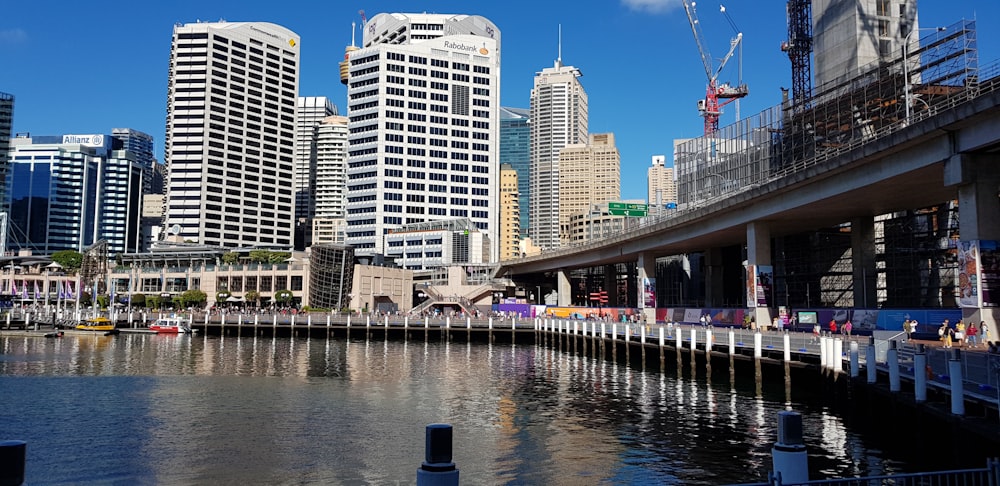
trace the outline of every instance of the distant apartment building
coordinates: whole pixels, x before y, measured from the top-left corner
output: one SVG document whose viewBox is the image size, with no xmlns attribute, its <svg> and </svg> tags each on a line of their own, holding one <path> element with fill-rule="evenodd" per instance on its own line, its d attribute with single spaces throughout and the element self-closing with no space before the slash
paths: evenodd
<svg viewBox="0 0 1000 486">
<path fill-rule="evenodd" d="M 7 204 L 10 208 L 10 231 L 8 235 L 8 247 L 26 249 L 41 254 L 49 254 L 61 250 L 82 250 L 100 240 L 107 240 L 109 250 L 114 253 L 136 251 L 141 244 L 140 229 L 142 190 L 144 169 L 132 151 L 112 150 L 112 137 L 102 134 L 20 137 L 11 141 L 11 169 L 7 182 Z"/>
<path fill-rule="evenodd" d="M 165 159 L 169 172 L 166 227 L 182 239 L 207 245 L 228 247 L 261 246 L 293 248 L 295 162 L 294 157 L 296 112 L 301 61 L 298 34 L 278 25 L 260 22 L 185 23 L 174 27 L 169 68 L 165 149 Z"/>
<path fill-rule="evenodd" d="M 570 215 L 567 230 L 567 244 L 579 244 L 602 239 L 611 238 L 631 228 L 639 226 L 637 219 L 628 217 L 610 214 L 608 201 L 592 205 Z M 621 201 L 628 203 L 643 203 L 639 200 Z"/>
<path fill-rule="evenodd" d="M 296 120 L 295 157 L 295 250 L 302 250 L 311 244 L 311 235 L 312 219 L 315 213 L 315 187 L 317 163 L 317 130 L 325 118 L 338 114 L 335 106 L 327 97 L 316 96 L 312 97 L 298 97 L 297 102 Z"/>
<path fill-rule="evenodd" d="M 345 215 L 347 178 L 348 118 L 343 116 L 331 116 L 324 119 L 316 129 L 316 164 L 313 184 L 314 198 L 314 212 L 312 222 L 312 244 L 327 243 L 345 243 L 346 223 Z"/>
<path fill-rule="evenodd" d="M 561 58 L 556 60 L 553 67 L 544 69 L 536 74 L 530 96 L 530 137 L 531 149 L 530 160 L 529 233 L 534 244 L 545 250 L 558 247 L 560 243 L 560 208 L 562 203 L 559 188 L 561 166 L 559 156 L 563 147 L 574 144 L 585 144 L 588 139 L 588 101 L 586 93 L 579 79 L 582 75 L 580 70 L 571 66 L 563 66 Z"/>
<path fill-rule="evenodd" d="M 500 251 L 500 262 L 521 257 L 520 244 L 520 207 L 519 180 L 517 171 L 508 164 L 501 164 L 500 175 L 500 235 L 499 239 Z"/>
<path fill-rule="evenodd" d="M 486 232 L 478 228 L 475 223 L 466 218 L 458 218 L 449 220 L 437 220 L 407 225 L 390 231 L 385 238 L 387 250 L 385 256 L 395 261 L 400 267 L 410 270 L 426 270 L 466 263 L 489 263 L 492 252 L 491 243 L 495 244 Z"/>
<path fill-rule="evenodd" d="M 656 212 L 671 204 L 676 205 L 677 201 L 677 191 L 673 168 L 666 166 L 666 157 L 663 155 L 654 155 L 652 158 L 652 165 L 647 169 L 648 201 L 650 212 Z"/>
<path fill-rule="evenodd" d="M 559 162 L 560 168 L 558 182 L 559 199 L 558 214 L 561 244 L 569 243 L 572 239 L 570 229 L 570 220 L 572 215 L 588 211 L 592 206 L 614 201 L 619 201 L 621 197 L 621 166 L 620 154 L 615 144 L 614 134 L 590 134 L 588 144 L 569 144 L 559 152 Z"/>
<path fill-rule="evenodd" d="M 520 211 L 519 224 L 521 236 L 527 236 L 530 222 L 529 216 L 531 156 L 530 110 L 521 108 L 500 107 L 500 163 L 510 165 L 516 172 L 518 186 L 517 187 Z"/>
<path fill-rule="evenodd" d="M 350 139 L 347 175 L 347 242 L 362 257 L 396 250 L 385 245 L 389 234 L 403 227 L 448 219 L 466 219 L 492 240 L 490 261 L 497 261 L 499 178 L 499 130 L 500 30 L 490 21 L 480 16 L 394 13 L 377 15 L 366 22 L 362 48 L 349 52 L 348 105 Z"/>
</svg>

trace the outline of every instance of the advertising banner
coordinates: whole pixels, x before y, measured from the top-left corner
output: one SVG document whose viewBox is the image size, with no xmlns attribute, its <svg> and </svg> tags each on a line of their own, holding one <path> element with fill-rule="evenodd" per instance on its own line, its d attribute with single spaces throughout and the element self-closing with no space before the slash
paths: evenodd
<svg viewBox="0 0 1000 486">
<path fill-rule="evenodd" d="M 978 256 L 979 252 L 978 241 L 975 240 L 971 241 L 961 241 L 957 242 L 957 258 L 959 266 L 958 270 L 959 306 L 965 308 L 975 308 L 979 306 L 979 286 L 978 275 L 979 271 Z"/>
<path fill-rule="evenodd" d="M 981 296 L 983 307 L 995 307 L 1000 306 L 1000 248 L 997 241 L 993 240 L 979 240 L 979 246 L 980 268 L 979 292 Z"/>
<path fill-rule="evenodd" d="M 655 278 L 643 278 L 643 300 L 644 308 L 656 308 L 656 293 Z"/>
<path fill-rule="evenodd" d="M 769 265 L 758 265 L 756 268 L 756 283 L 755 290 L 757 307 L 768 307 L 768 299 L 771 294 L 771 290 L 773 279 L 773 266 Z"/>
<path fill-rule="evenodd" d="M 756 274 L 756 265 L 749 265 L 746 267 L 747 271 L 747 279 L 746 300 L 748 307 L 757 307 L 757 297 L 756 289 L 757 285 Z"/>
</svg>

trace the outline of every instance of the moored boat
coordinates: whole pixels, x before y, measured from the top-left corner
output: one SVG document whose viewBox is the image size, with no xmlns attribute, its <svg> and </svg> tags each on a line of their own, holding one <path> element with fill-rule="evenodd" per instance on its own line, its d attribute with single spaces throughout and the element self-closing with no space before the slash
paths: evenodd
<svg viewBox="0 0 1000 486">
<path fill-rule="evenodd" d="M 166 318 L 161 318 L 148 326 L 150 330 L 157 332 L 159 334 L 188 334 L 192 333 L 192 329 L 188 326 L 182 318 L 172 317 L 164 317 Z"/>
<path fill-rule="evenodd" d="M 89 319 L 79 324 L 75 327 L 77 330 L 96 331 L 113 331 L 115 328 L 115 324 L 109 319 L 105 317 L 94 317 L 96 318 Z"/>
</svg>

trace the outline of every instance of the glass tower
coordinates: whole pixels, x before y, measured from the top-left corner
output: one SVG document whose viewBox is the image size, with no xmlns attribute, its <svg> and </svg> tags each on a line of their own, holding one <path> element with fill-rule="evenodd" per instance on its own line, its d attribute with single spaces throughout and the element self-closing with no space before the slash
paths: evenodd
<svg viewBox="0 0 1000 486">
<path fill-rule="evenodd" d="M 519 223 L 520 227 L 520 236 L 524 237 L 528 234 L 529 222 L 530 174 L 530 110 L 521 108 L 501 107 L 500 112 L 500 163 L 510 165 L 517 175 L 518 200 L 520 209 Z"/>
</svg>

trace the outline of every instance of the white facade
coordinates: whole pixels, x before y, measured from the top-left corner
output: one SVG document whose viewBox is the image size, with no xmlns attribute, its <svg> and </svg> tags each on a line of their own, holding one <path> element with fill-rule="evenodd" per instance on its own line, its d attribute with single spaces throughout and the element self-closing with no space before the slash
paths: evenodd
<svg viewBox="0 0 1000 486">
<path fill-rule="evenodd" d="M 347 243 L 355 248 L 356 255 L 386 254 L 385 234 L 404 225 L 447 219 L 467 218 L 495 242 L 499 231 L 499 129 L 500 31 L 493 23 L 479 16 L 423 14 L 380 14 L 369 20 L 364 29 L 363 48 L 349 53 L 348 107 L 350 139 L 347 175 Z M 498 261 L 497 245 L 492 245 L 491 261 Z"/>
<path fill-rule="evenodd" d="M 324 119 L 316 130 L 316 166 L 314 174 L 314 205 L 315 211 L 312 222 L 312 243 L 345 243 L 346 223 L 345 219 L 347 154 L 348 140 L 348 118 L 343 116 L 331 116 Z"/>
<path fill-rule="evenodd" d="M 317 166 L 317 131 L 320 124 L 325 118 L 337 114 L 337 109 L 327 97 L 319 96 L 315 97 L 301 97 L 297 99 L 295 151 L 295 210 L 296 224 L 308 226 L 310 220 L 315 214 L 315 194 L 314 179 Z M 306 246 L 309 246 L 307 237 Z"/>
<path fill-rule="evenodd" d="M 676 184 L 673 167 L 665 167 L 665 155 L 654 155 L 652 158 L 652 163 L 647 172 L 648 194 L 648 203 L 652 213 L 654 208 L 662 209 L 664 205 L 671 203 L 677 203 L 677 193 Z"/>
<path fill-rule="evenodd" d="M 298 35 L 285 28 L 271 23 L 221 22 L 188 24 L 174 27 L 169 71 L 165 159 L 169 172 L 166 225 L 169 231 L 176 228 L 181 239 L 213 246 L 235 247 L 260 245 L 292 248 L 293 241 L 294 205 L 294 144 L 300 63 Z"/>
<path fill-rule="evenodd" d="M 529 232 L 534 244 L 544 249 L 557 248 L 560 243 L 559 151 L 570 144 L 586 144 L 588 140 L 588 103 L 587 96 L 579 79 L 583 75 L 578 68 L 563 65 L 558 59 L 553 68 L 547 68 L 536 74 L 530 97 L 531 141 L 530 165 Z"/>
<path fill-rule="evenodd" d="M 477 229 L 472 222 L 465 218 L 461 218 L 408 225 L 392 231 L 386 235 L 386 256 L 394 258 L 396 264 L 403 268 L 411 270 L 424 270 L 469 263 L 487 263 L 493 246 L 488 235 L 484 232 Z"/>
</svg>

